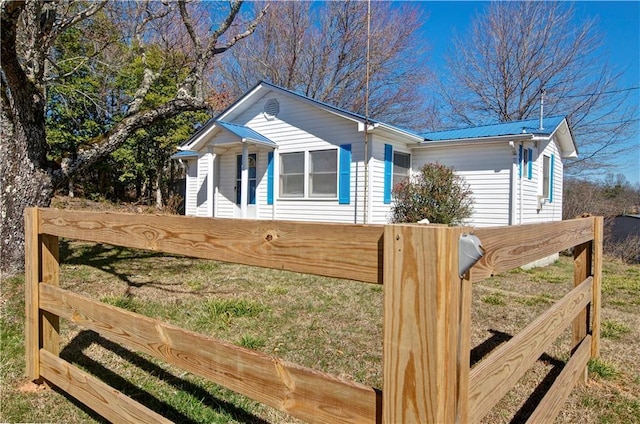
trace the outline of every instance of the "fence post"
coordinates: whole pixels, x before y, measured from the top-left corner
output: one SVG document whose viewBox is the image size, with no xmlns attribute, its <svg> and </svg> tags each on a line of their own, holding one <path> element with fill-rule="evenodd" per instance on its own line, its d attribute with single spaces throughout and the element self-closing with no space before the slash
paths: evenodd
<svg viewBox="0 0 640 424">
<path fill-rule="evenodd" d="M 599 356 L 600 329 L 601 309 L 601 289 L 602 277 L 603 255 L 603 222 L 604 218 L 601 216 L 597 216 L 594 221 L 593 259 L 593 283 L 592 320 L 591 333 L 592 337 L 591 350 L 591 358 L 595 358 Z"/>
<path fill-rule="evenodd" d="M 458 402 L 458 348 L 459 344 L 461 283 L 458 273 L 458 239 L 463 230 L 458 228 L 405 225 L 386 225 L 384 231 L 384 314 L 383 357 L 383 423 L 435 423 L 456 421 Z"/>
<path fill-rule="evenodd" d="M 27 208 L 24 213 L 25 223 L 25 338 L 26 372 L 27 376 L 34 381 L 40 379 L 39 352 L 41 347 L 56 355 L 59 355 L 59 318 L 49 313 L 40 311 L 39 298 L 39 282 L 59 286 L 59 254 L 58 237 L 39 234 L 38 224 L 39 220 L 39 210 L 35 208 Z"/>
<path fill-rule="evenodd" d="M 28 208 L 24 210 L 25 228 L 25 338 L 26 372 L 27 376 L 32 380 L 36 380 L 40 378 L 39 360 L 39 342 L 40 338 L 39 323 L 39 306 L 38 285 L 40 278 L 40 250 L 38 232 L 38 208 Z"/>
<path fill-rule="evenodd" d="M 578 286 L 587 278 L 591 275 L 592 265 L 592 252 L 593 240 L 581 244 L 574 247 L 574 287 Z M 572 325 L 572 351 L 580 344 L 589 331 L 589 322 L 590 320 L 589 313 L 591 305 L 587 305 L 575 318 Z M 588 378 L 586 366 L 578 382 L 586 383 Z"/>
</svg>

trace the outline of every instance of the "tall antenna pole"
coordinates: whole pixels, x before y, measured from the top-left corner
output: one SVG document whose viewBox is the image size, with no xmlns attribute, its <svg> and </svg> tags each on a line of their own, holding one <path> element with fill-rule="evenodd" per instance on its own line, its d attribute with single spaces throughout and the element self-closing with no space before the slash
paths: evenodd
<svg viewBox="0 0 640 424">
<path fill-rule="evenodd" d="M 369 179 L 369 174 L 368 170 L 369 164 L 368 139 L 369 117 L 369 73 L 370 51 L 370 32 L 371 10 L 371 0 L 368 0 L 367 5 L 367 40 L 366 53 L 365 76 L 365 111 L 364 134 L 364 194 L 363 223 L 366 224 L 368 219 L 368 201 Z"/>
<path fill-rule="evenodd" d="M 544 109 L 544 97 L 546 93 L 546 92 L 545 88 L 541 89 L 540 108 L 539 127 L 540 130 L 544 129 L 543 125 Z"/>
</svg>

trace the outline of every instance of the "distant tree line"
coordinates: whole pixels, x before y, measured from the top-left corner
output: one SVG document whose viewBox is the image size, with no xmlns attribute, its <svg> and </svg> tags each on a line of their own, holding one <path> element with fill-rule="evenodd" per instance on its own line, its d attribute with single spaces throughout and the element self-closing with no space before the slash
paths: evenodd
<svg viewBox="0 0 640 424">
<path fill-rule="evenodd" d="M 624 240 L 616 240 L 612 235 L 612 228 L 615 217 L 626 214 L 640 215 L 640 184 L 632 185 L 623 174 L 608 174 L 603 181 L 591 181 L 569 178 L 565 180 L 563 188 L 563 219 L 571 219 L 587 214 L 605 217 L 604 240 L 604 253 L 623 260 L 636 261 L 640 256 L 640 236 L 632 236 Z"/>
</svg>

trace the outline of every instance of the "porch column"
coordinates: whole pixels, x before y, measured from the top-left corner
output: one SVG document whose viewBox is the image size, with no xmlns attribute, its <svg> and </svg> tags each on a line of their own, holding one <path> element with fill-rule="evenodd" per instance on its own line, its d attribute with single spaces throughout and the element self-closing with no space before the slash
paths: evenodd
<svg viewBox="0 0 640 424">
<path fill-rule="evenodd" d="M 213 146 L 209 146 L 207 156 L 208 156 L 207 183 L 207 217 L 214 217 L 214 204 L 215 200 L 214 191 L 214 163 L 216 155 L 214 154 Z"/>
<path fill-rule="evenodd" d="M 242 144 L 242 157 L 241 180 L 241 217 L 246 219 L 247 215 L 248 195 L 248 171 L 249 167 L 248 158 L 248 143 L 244 142 Z"/>
</svg>

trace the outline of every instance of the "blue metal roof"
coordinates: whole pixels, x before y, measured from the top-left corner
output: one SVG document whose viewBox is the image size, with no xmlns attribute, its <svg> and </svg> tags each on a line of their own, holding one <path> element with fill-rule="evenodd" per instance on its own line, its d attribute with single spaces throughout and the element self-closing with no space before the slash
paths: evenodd
<svg viewBox="0 0 640 424">
<path fill-rule="evenodd" d="M 179 151 L 171 156 L 170 158 L 173 159 L 184 159 L 194 157 L 198 157 L 198 153 L 196 151 L 188 150 L 181 150 L 183 151 Z"/>
<path fill-rule="evenodd" d="M 250 128 L 245 126 L 217 120 L 215 124 L 220 126 L 231 132 L 239 137 L 244 140 L 252 141 L 264 144 L 271 145 L 275 147 L 278 145 L 272 141 L 254 130 Z"/>
<path fill-rule="evenodd" d="M 539 119 L 533 119 L 507 122 L 489 125 L 457 129 L 424 133 L 421 135 L 428 141 L 436 141 L 453 140 L 470 138 L 491 137 L 524 134 L 550 135 L 560 124 L 565 118 L 564 116 L 545 117 L 543 123 L 544 129 L 539 129 Z"/>
</svg>

